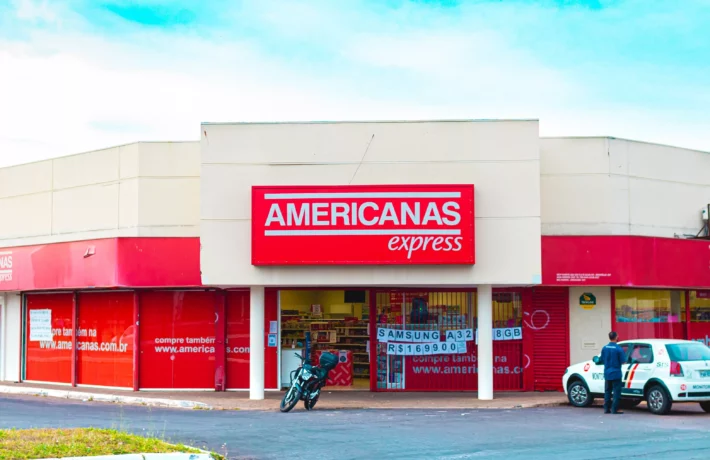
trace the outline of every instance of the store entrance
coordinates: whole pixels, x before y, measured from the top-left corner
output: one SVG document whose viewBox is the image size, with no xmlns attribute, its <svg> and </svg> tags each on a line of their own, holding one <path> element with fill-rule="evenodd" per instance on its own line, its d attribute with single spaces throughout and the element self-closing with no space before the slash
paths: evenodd
<svg viewBox="0 0 710 460">
<path fill-rule="evenodd" d="M 279 290 L 281 334 L 281 387 L 289 386 L 291 371 L 301 363 L 295 354 L 303 354 L 309 345 L 311 361 L 315 364 L 323 351 L 329 351 L 339 356 L 340 362 L 338 366 L 330 375 L 328 386 L 334 389 L 351 389 L 370 390 L 369 291 L 365 290 Z"/>
</svg>

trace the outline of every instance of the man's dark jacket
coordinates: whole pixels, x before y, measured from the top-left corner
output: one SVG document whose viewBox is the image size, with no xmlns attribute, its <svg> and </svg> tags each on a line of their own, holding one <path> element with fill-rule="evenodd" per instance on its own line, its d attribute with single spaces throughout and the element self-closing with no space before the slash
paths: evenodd
<svg viewBox="0 0 710 460">
<path fill-rule="evenodd" d="M 603 348 L 600 357 L 600 364 L 604 364 L 604 374 L 605 380 L 621 380 L 622 376 L 621 367 L 625 362 L 625 354 L 622 348 L 616 342 L 611 342 Z"/>
</svg>

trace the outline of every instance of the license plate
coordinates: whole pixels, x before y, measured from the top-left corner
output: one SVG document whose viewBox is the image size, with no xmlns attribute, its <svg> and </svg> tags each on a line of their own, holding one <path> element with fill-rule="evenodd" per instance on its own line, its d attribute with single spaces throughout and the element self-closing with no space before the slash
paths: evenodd
<svg viewBox="0 0 710 460">
<path fill-rule="evenodd" d="M 699 372 L 699 376 L 705 378 L 710 378 L 710 370 L 704 370 L 702 371 L 697 371 Z"/>
</svg>

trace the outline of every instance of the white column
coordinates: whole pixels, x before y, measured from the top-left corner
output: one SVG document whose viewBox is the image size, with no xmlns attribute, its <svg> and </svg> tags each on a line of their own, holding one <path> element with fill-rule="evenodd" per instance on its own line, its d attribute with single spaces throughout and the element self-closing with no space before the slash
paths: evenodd
<svg viewBox="0 0 710 460">
<path fill-rule="evenodd" d="M 478 399 L 483 400 L 493 400 L 493 359 L 492 308 L 492 289 L 491 285 L 479 285 L 477 289 L 478 329 L 478 351 L 477 355 L 478 365 Z"/>
<path fill-rule="evenodd" d="M 264 348 L 264 324 L 265 318 L 264 313 L 265 291 L 263 286 L 250 287 L 250 380 L 250 400 L 264 400 L 264 361 L 265 357 Z"/>
</svg>

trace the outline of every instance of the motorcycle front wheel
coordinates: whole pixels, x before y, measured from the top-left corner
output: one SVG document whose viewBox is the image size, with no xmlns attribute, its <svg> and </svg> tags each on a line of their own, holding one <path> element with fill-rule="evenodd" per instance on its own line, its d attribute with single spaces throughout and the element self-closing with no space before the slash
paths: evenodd
<svg viewBox="0 0 710 460">
<path fill-rule="evenodd" d="M 307 399 L 304 402 L 304 406 L 307 411 L 308 411 L 312 410 L 315 406 L 319 398 L 319 394 L 315 396 L 315 397 Z"/>
<path fill-rule="evenodd" d="M 283 398 L 280 405 L 280 411 L 285 413 L 288 412 L 294 408 L 300 400 L 301 394 L 300 390 L 293 385 L 286 393 Z"/>
</svg>

